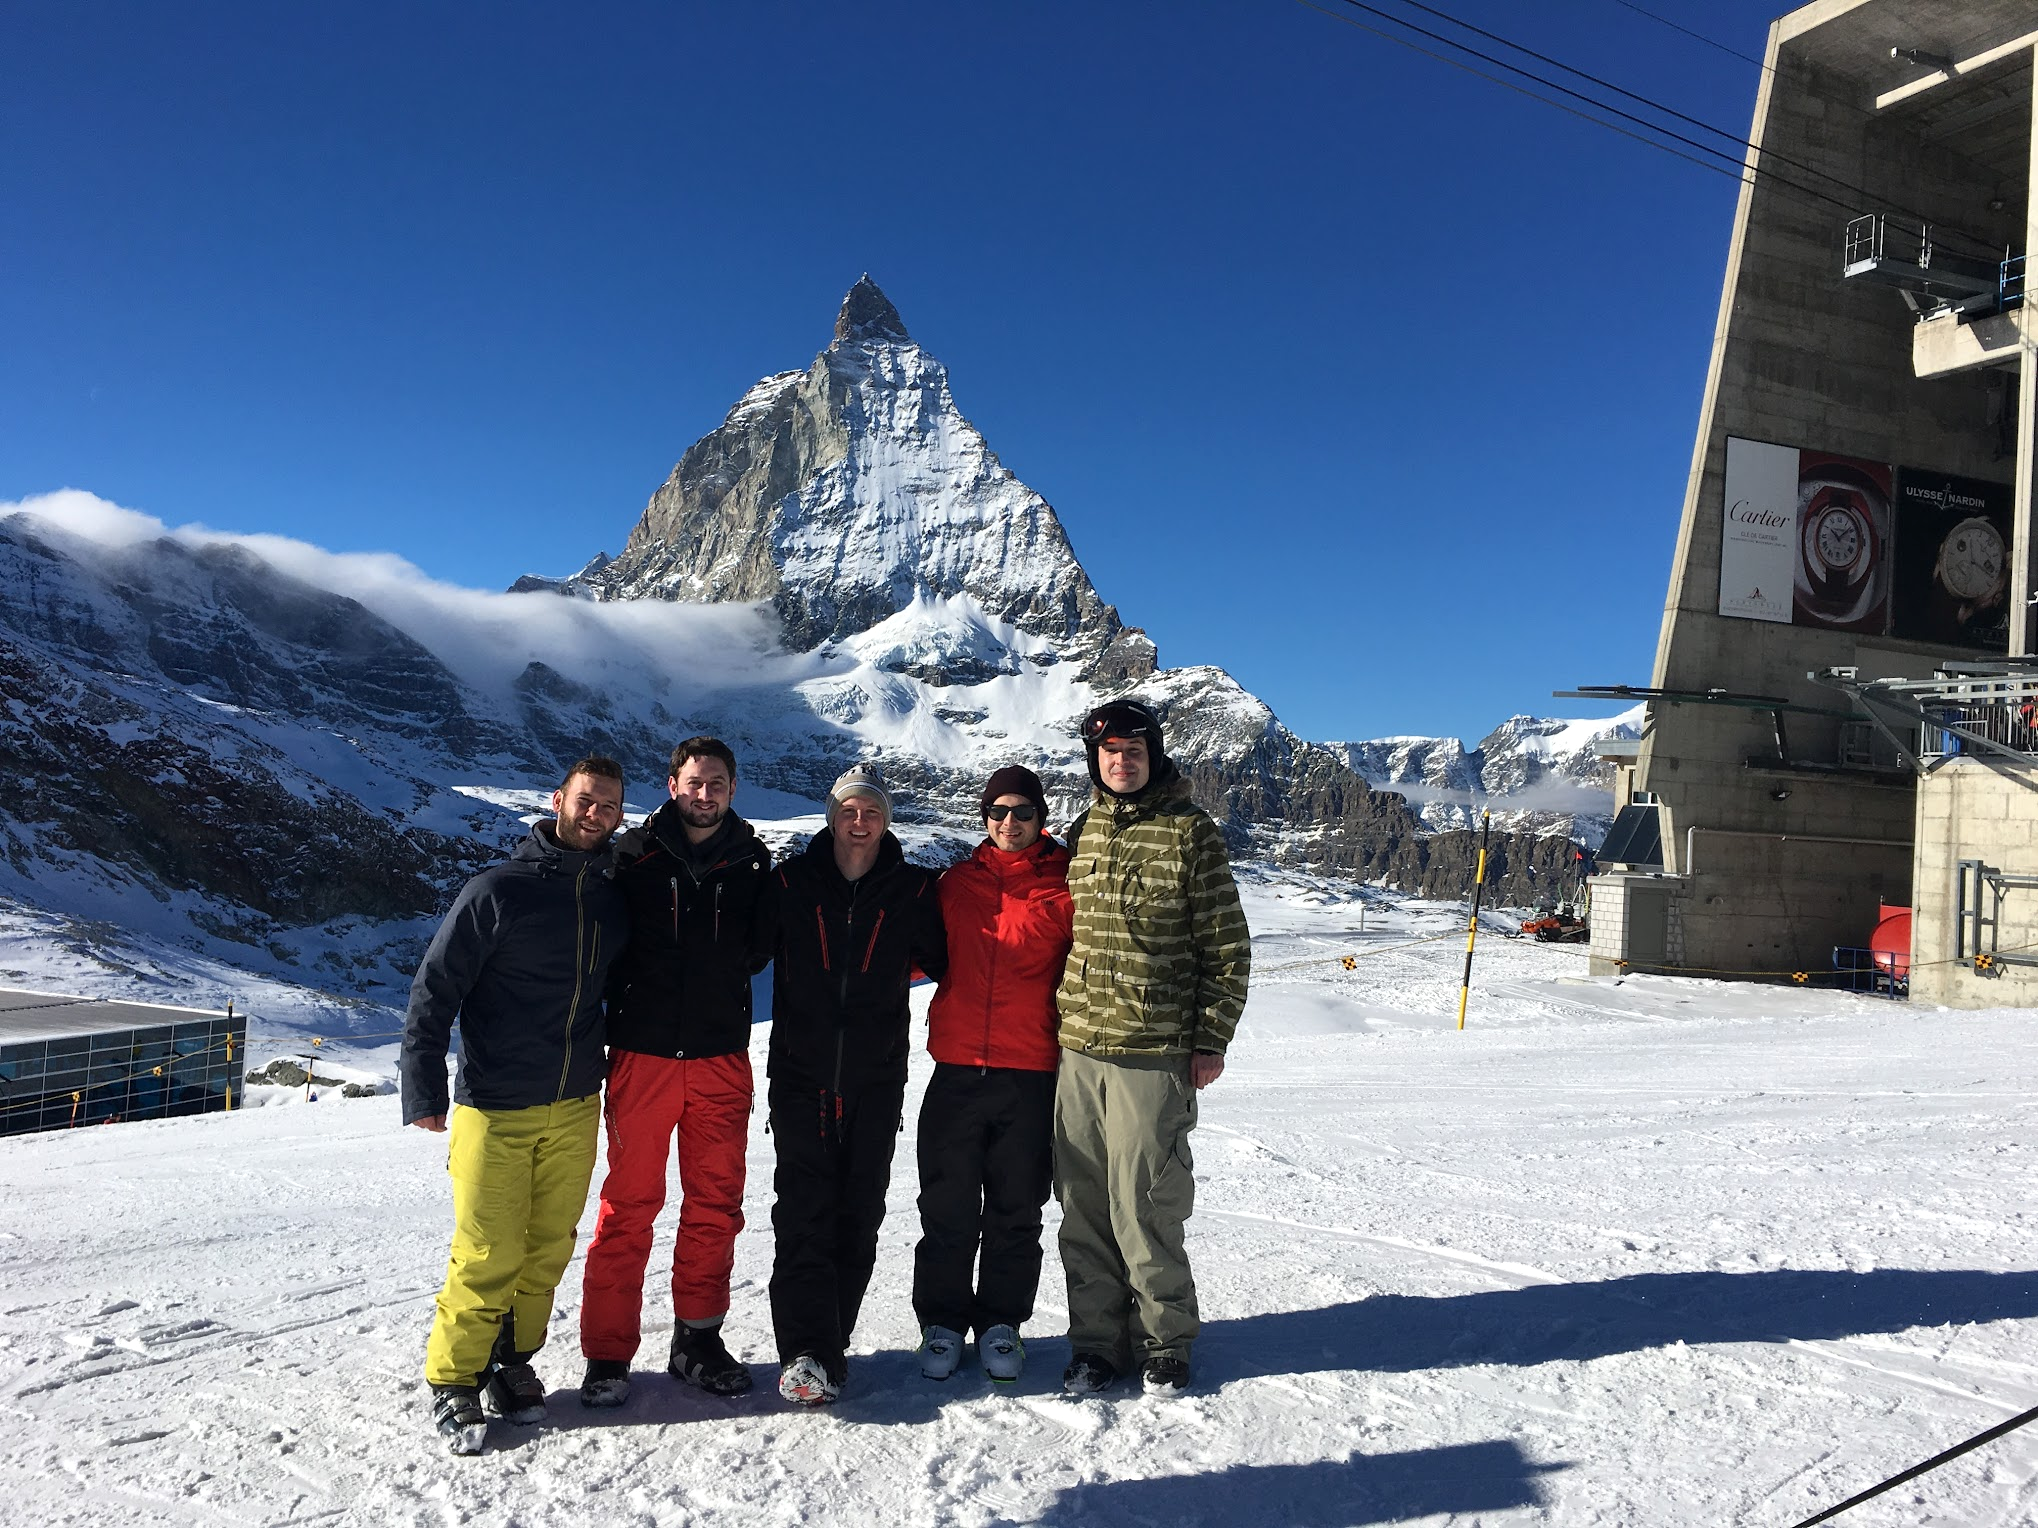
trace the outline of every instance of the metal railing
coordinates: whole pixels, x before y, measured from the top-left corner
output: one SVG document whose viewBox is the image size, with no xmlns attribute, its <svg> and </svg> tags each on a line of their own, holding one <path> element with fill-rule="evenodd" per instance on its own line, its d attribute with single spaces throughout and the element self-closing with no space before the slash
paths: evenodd
<svg viewBox="0 0 2038 1528">
<path fill-rule="evenodd" d="M 1853 668 L 1836 668 L 1811 672 L 1810 679 L 1849 694 L 1904 761 L 1920 773 L 1928 773 L 1949 758 L 1965 755 L 1998 757 L 2025 765 L 2038 764 L 2038 666 L 2028 661 L 1997 661 L 1947 666 L 1929 680 L 1882 679 L 1862 681 Z"/>
<path fill-rule="evenodd" d="M 1925 715 L 1918 755 L 1926 763 L 1963 754 L 1985 753 L 2038 755 L 2038 672 L 2020 674 L 1960 675 L 1903 687 Z"/>
</svg>

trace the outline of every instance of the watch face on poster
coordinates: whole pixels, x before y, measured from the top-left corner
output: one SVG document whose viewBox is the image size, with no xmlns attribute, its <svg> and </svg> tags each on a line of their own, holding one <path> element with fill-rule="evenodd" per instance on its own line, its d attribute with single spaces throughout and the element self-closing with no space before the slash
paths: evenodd
<svg viewBox="0 0 2038 1528">
<path fill-rule="evenodd" d="M 1998 653 L 2007 652 L 2009 629 L 2008 590 L 2014 493 L 2010 485 L 1903 467 L 1898 471 L 1896 496 L 1895 579 L 1891 632 L 1900 638 Z"/>
<path fill-rule="evenodd" d="M 2008 569 L 2004 539 L 1988 519 L 1975 517 L 1961 521 L 1950 530 L 1941 544 L 1933 574 L 1946 591 L 1971 609 L 1963 614 L 1962 619 L 2001 600 L 2006 588 Z"/>
<path fill-rule="evenodd" d="M 1855 629 L 1880 628 L 1885 597 L 1884 546 L 1889 518 L 1888 498 L 1879 481 L 1850 462 L 1830 458 L 1805 465 L 1799 484 L 1797 526 L 1796 620 L 1805 623 Z"/>
</svg>

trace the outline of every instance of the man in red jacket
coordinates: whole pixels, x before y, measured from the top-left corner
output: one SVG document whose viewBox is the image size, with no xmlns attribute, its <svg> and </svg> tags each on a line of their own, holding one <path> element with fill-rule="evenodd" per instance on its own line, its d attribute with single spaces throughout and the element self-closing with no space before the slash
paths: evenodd
<svg viewBox="0 0 2038 1528">
<path fill-rule="evenodd" d="M 970 858 L 948 870 L 938 885 L 950 963 L 930 1008 L 928 1049 L 937 1062 L 920 1113 L 918 1144 L 922 1237 L 916 1249 L 913 1302 L 923 1332 L 922 1369 L 928 1378 L 945 1379 L 957 1368 L 968 1333 L 976 1331 L 981 1364 L 991 1380 L 1017 1380 L 1025 1357 L 1018 1329 L 1031 1316 L 1042 1259 L 1042 1209 L 1051 1188 L 1053 1107 L 1059 1051 L 1055 994 L 1072 940 L 1072 905 L 1067 883 L 1068 851 L 1044 833 L 1046 811 L 1042 783 L 1032 770 L 1013 765 L 993 773 L 979 800 L 988 838 Z"/>
</svg>

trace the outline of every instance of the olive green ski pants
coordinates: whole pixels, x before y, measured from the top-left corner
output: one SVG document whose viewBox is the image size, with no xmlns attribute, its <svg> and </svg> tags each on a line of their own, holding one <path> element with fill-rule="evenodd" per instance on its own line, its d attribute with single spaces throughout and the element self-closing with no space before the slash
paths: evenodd
<svg viewBox="0 0 2038 1528">
<path fill-rule="evenodd" d="M 1160 1356 L 1187 1360 L 1199 1327 L 1197 1300 L 1183 1235 L 1194 1203 L 1193 1163 L 1188 1138 L 1198 1116 L 1187 1056 L 1097 1057 L 1063 1049 L 1055 1100 L 1055 1179 L 1063 1214 L 1058 1243 L 1067 1281 L 1072 1353 L 1102 1356 L 1121 1372 Z"/>
</svg>

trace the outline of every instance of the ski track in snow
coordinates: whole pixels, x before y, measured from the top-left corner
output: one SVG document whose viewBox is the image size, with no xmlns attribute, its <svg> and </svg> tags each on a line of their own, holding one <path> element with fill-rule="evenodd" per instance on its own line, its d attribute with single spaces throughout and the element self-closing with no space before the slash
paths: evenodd
<svg viewBox="0 0 2038 1528">
<path fill-rule="evenodd" d="M 1583 951 L 1481 935 L 1467 1030 L 1455 1030 L 1461 943 L 1462 906 L 1371 899 L 1363 935 L 1350 902 L 1276 877 L 1247 887 L 1260 980 L 1224 1078 L 1204 1095 L 1192 1244 L 1206 1322 L 1191 1395 L 1163 1403 L 1125 1392 L 1076 1403 L 1055 1388 L 1068 1354 L 1052 1234 L 1025 1379 L 998 1391 L 968 1367 L 944 1385 L 919 1378 L 908 1295 L 915 1225 L 910 1118 L 846 1395 L 832 1410 L 796 1413 L 776 1399 L 768 1338 L 770 1140 L 757 1116 L 729 1334 L 759 1389 L 727 1401 L 676 1384 L 658 1370 L 671 1327 L 655 1253 L 636 1388 L 618 1413 L 577 1405 L 579 1257 L 568 1272 L 539 1370 L 553 1388 L 551 1419 L 530 1429 L 495 1421 L 486 1456 L 451 1459 L 429 1433 L 420 1359 L 450 1230 L 441 1140 L 399 1127 L 396 1100 L 283 1097 L 236 1114 L 4 1139 L 0 1153 L 0 1522 L 31 1524 L 748 1525 L 1279 1524 L 1787 1525 L 2038 1402 L 2038 1222 L 2027 1209 L 2038 1045 L 2016 1013 L 1947 1013 L 1846 995 L 1661 978 L 1586 980 Z M 2038 1523 L 2038 1432 L 2017 1432 L 1843 1517 L 1844 1526 Z M 362 1047 L 349 1071 L 387 1074 L 394 1054 Z"/>
</svg>

